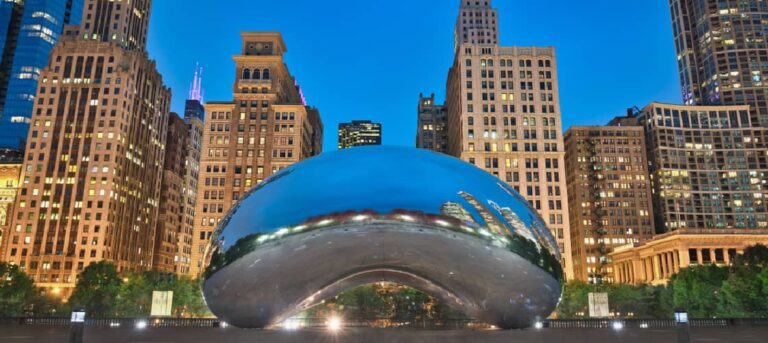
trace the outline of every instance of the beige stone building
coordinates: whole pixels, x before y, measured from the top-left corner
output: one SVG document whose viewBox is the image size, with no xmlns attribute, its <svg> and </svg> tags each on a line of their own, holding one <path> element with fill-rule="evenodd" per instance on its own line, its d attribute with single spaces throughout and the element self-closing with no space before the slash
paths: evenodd
<svg viewBox="0 0 768 343">
<path fill-rule="evenodd" d="M 446 115 L 445 106 L 441 104 L 437 104 L 433 93 L 430 97 L 426 97 L 420 94 L 419 103 L 417 110 L 418 115 L 417 130 L 416 147 L 443 153 L 447 153 L 448 141 L 446 127 Z"/>
<path fill-rule="evenodd" d="M 565 134 L 566 175 L 574 271 L 576 280 L 592 283 L 613 283 L 613 274 L 608 271 L 608 254 L 614 247 L 645 242 L 654 236 L 651 190 L 645 146 L 644 128 L 637 126 L 603 126 L 571 127 Z"/>
<path fill-rule="evenodd" d="M 319 154 L 322 148 L 323 127 L 318 110 L 306 106 L 295 80 L 289 72 L 283 57 L 286 47 L 279 33 L 263 32 L 244 32 L 242 36 L 242 54 L 234 57 L 236 67 L 232 101 L 218 102 L 209 102 L 205 105 L 206 117 L 200 167 L 200 179 L 195 215 L 195 227 L 192 257 L 192 274 L 198 274 L 202 270 L 204 252 L 210 238 L 218 223 L 228 210 L 252 188 L 276 172 L 297 162 Z"/>
<path fill-rule="evenodd" d="M 3 249 L 2 244 L 2 238 L 8 230 L 15 200 L 17 195 L 20 184 L 20 178 L 22 167 L 21 160 L 7 160 L 0 160 L 0 253 Z"/>
<path fill-rule="evenodd" d="M 758 244 L 768 245 L 768 230 L 700 230 L 682 229 L 658 236 L 652 241 L 642 244 L 632 244 L 616 248 L 610 255 L 611 262 L 608 267 L 616 283 L 662 285 L 667 283 L 673 275 L 683 269 L 693 265 L 700 265 L 713 264 L 724 266 L 729 265 L 736 254 L 742 254 L 746 248 Z"/>
<path fill-rule="evenodd" d="M 563 257 L 564 270 L 569 278 L 573 278 L 573 264 L 570 260 L 571 252 L 563 143 L 556 58 L 554 48 L 520 47 L 502 47 L 497 44 L 498 18 L 489 1 L 461 1 L 460 12 L 456 26 L 456 49 L 454 63 L 449 73 L 446 98 L 448 153 L 488 171 L 518 190 L 542 216 L 556 237 Z"/>
<path fill-rule="evenodd" d="M 67 27 L 67 33 L 52 51 L 49 65 L 41 73 L 23 165 L 22 183 L 12 219 L 11 229 L 4 239 L 3 260 L 18 265 L 41 286 L 53 293 L 66 296 L 75 284 L 78 273 L 91 263 L 106 260 L 114 262 L 119 271 L 149 270 L 152 264 L 166 139 L 165 134 L 169 115 L 170 91 L 144 49 L 151 1 L 145 0 L 128 2 L 87 0 L 81 27 Z"/>
</svg>

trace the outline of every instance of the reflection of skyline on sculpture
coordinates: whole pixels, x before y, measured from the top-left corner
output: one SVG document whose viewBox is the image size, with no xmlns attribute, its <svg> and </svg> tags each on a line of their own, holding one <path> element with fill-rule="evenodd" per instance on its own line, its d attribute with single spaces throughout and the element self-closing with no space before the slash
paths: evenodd
<svg viewBox="0 0 768 343">
<path fill-rule="evenodd" d="M 560 296 L 563 273 L 554 239 L 534 209 L 513 190 L 488 173 L 458 159 L 423 150 L 393 147 L 362 147 L 326 154 L 291 166 L 269 178 L 249 192 L 222 221 L 206 254 L 209 262 L 205 275 L 205 293 L 213 312 L 234 325 L 248 327 L 263 327 L 272 325 L 352 287 L 373 282 L 393 282 L 417 288 L 478 319 L 504 328 L 518 328 L 530 326 L 534 318 L 545 318 L 554 309 Z"/>
<path fill-rule="evenodd" d="M 469 193 L 463 190 L 473 188 L 472 178 L 490 176 L 484 171 L 469 165 L 460 171 L 453 170 L 444 161 L 459 161 L 446 156 L 436 159 L 427 151 L 414 151 L 429 163 L 435 162 L 442 169 L 428 175 L 413 166 L 400 166 L 388 165 L 390 161 L 366 152 L 369 148 L 355 148 L 343 159 L 366 167 L 353 174 L 333 164 L 343 165 L 344 161 L 336 161 L 332 164 L 314 159 L 287 168 L 254 187 L 222 222 L 220 228 L 229 225 L 232 215 L 244 206 L 270 215 L 256 216 L 246 225 L 235 225 L 244 229 L 266 232 L 278 231 L 282 228 L 300 226 L 310 218 L 324 217 L 331 213 L 342 213 L 352 211 L 385 214 L 406 208 L 434 215 L 446 215 L 487 228 L 492 232 L 506 236 L 519 235 L 551 250 L 554 254 L 559 255 L 553 240 L 545 233 L 533 233 L 542 228 L 546 229 L 544 222 L 520 195 L 503 183 Z M 235 238 L 230 235 L 220 238 L 223 250 L 243 236 Z M 294 173 L 312 173 L 291 178 L 291 182 L 278 183 L 277 181 Z M 387 175 L 395 181 L 383 183 L 376 180 L 375 175 Z M 271 196 L 254 199 L 247 196 L 262 190 Z M 512 194 L 518 201 L 507 203 L 499 199 L 508 198 Z M 526 218 L 521 218 L 513 213 L 532 213 Z M 464 175 L 461 179 L 445 177 L 445 175 Z M 328 188 L 328 184 L 345 185 L 341 188 Z M 399 197 L 407 190 L 408 198 Z M 410 189 L 412 185 L 419 185 L 418 189 Z M 397 150 L 402 148 L 383 147 L 387 149 Z M 333 151 L 322 156 L 338 154 Z M 290 204 L 290 206 L 276 206 L 275 204 Z M 375 194 L 376 198 L 372 200 L 370 194 Z M 442 202 L 436 199 L 451 199 Z M 313 182 L 322 179 L 323 183 Z"/>
</svg>

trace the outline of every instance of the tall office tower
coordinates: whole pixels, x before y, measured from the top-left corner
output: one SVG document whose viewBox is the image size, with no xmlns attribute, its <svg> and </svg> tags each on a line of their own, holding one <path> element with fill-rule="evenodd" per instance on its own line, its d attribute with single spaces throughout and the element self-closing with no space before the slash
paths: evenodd
<svg viewBox="0 0 768 343">
<path fill-rule="evenodd" d="M 445 106 L 439 105 L 435 102 L 435 95 L 433 94 L 429 97 L 425 97 L 420 93 L 418 108 L 417 110 L 418 114 L 417 132 L 416 147 L 418 148 L 431 150 L 443 153 L 447 153 L 446 119 Z"/>
<path fill-rule="evenodd" d="M 171 113 L 168 117 L 168 122 L 166 134 L 165 160 L 163 166 L 163 176 L 159 206 L 159 212 L 155 234 L 155 241 L 152 266 L 155 270 L 163 272 L 175 272 L 179 258 L 179 243 L 183 241 L 184 209 L 185 202 L 183 198 L 186 163 L 186 150 L 188 134 L 188 127 L 185 121 L 175 113 Z"/>
<path fill-rule="evenodd" d="M 613 274 L 608 265 L 608 255 L 614 247 L 645 242 L 654 236 L 651 191 L 645 145 L 644 128 L 636 126 L 601 126 L 571 127 L 565 134 L 566 181 L 568 189 L 568 200 L 574 272 L 575 280 L 598 284 L 613 282 Z"/>
<path fill-rule="evenodd" d="M 717 232 L 727 232 L 732 229 L 768 229 L 768 190 L 765 186 L 768 181 L 768 129 L 753 126 L 748 106 L 686 106 L 652 103 L 642 110 L 641 121 L 645 127 L 652 186 L 654 191 L 654 213 L 656 230 L 713 229 Z"/>
<path fill-rule="evenodd" d="M 151 269 L 161 185 L 171 93 L 141 44 L 134 48 L 84 37 L 73 28 L 73 34 L 64 37 L 53 49 L 48 67 L 42 70 L 27 143 L 21 189 L 15 205 L 12 227 L 5 240 L 8 244 L 3 259 L 18 265 L 41 286 L 61 295 L 67 295 L 75 284 L 78 272 L 91 263 L 106 260 L 114 262 L 120 272 Z M 115 1 L 89 0 L 83 20 L 83 31 L 98 26 L 123 28 L 123 22 L 141 19 L 144 26 L 135 29 L 146 33 L 149 13 L 147 1 Z"/>
<path fill-rule="evenodd" d="M 340 123 L 338 133 L 338 149 L 345 149 L 354 147 L 374 145 L 382 145 L 382 125 L 368 120 L 354 120 L 349 123 Z"/>
<path fill-rule="evenodd" d="M 455 34 L 455 48 L 457 51 L 459 47 L 464 44 L 498 45 L 498 28 L 497 17 L 498 11 L 492 5 L 490 0 L 460 0 L 459 18 L 456 23 Z"/>
<path fill-rule="evenodd" d="M 571 254 L 567 197 L 566 192 L 564 155 L 555 52 L 553 48 L 521 47 L 502 47 L 497 44 L 465 43 L 457 40 L 459 47 L 448 76 L 446 101 L 448 142 L 448 153 L 478 166 L 497 176 L 519 191 L 544 218 L 558 241 L 562 254 L 565 273 L 570 279 L 573 275 L 573 267 L 569 258 Z M 463 22 L 468 19 L 462 14 L 458 19 L 457 30 L 462 28 Z M 492 13 L 488 5 L 483 5 L 475 11 Z M 467 13 L 464 9 L 466 1 L 462 1 L 462 13 Z M 492 31 L 497 31 L 495 21 L 491 21 L 494 27 Z M 457 31 L 456 36 L 461 37 L 463 33 Z"/>
<path fill-rule="evenodd" d="M 0 55 L 0 119 L 2 119 L 3 110 L 10 73 L 13 63 L 13 59 L 16 49 L 16 45 L 19 34 L 21 19 L 24 7 L 24 2 L 20 1 L 0 1 L 0 51 L 3 55 Z M 1 126 L 3 121 L 0 121 Z"/>
<path fill-rule="evenodd" d="M 197 107 L 200 103 L 196 100 L 188 100 L 186 103 L 185 115 L 190 116 L 185 118 L 188 130 L 186 139 L 184 176 L 181 195 L 183 216 L 180 236 L 178 240 L 179 244 L 177 251 L 176 273 L 193 277 L 197 276 L 193 273 L 192 254 L 194 246 L 195 215 L 198 193 L 198 189 L 200 174 L 200 166 L 203 138 L 205 113 L 190 110 L 190 106 Z M 192 115 L 193 112 L 197 114 Z"/>
<path fill-rule="evenodd" d="M 144 51 L 146 47 L 152 0 L 136 0 L 126 1 L 104 0 L 86 0 L 86 5 L 83 10 L 83 24 L 79 29 L 79 34 L 87 40 L 95 40 L 103 42 L 110 42 L 120 46 L 125 49 Z M 110 15 L 114 16 L 114 20 L 110 19 Z"/>
<path fill-rule="evenodd" d="M 163 177 L 155 244 L 155 250 L 153 258 L 153 268 L 159 271 L 191 276 L 191 258 L 194 228 L 194 214 L 197 197 L 197 188 L 199 173 L 200 152 L 202 140 L 203 123 L 196 117 L 192 117 L 186 120 L 181 118 L 176 113 L 171 113 L 168 123 Z"/>
<path fill-rule="evenodd" d="M 318 142 L 322 140 L 322 124 L 318 110 L 306 106 L 294 78 L 290 74 L 283 57 L 286 47 L 279 33 L 263 32 L 242 32 L 242 54 L 234 57 L 236 67 L 232 101 L 207 103 L 200 170 L 200 183 L 195 213 L 195 227 L 192 272 L 194 276 L 201 272 L 203 254 L 213 231 L 226 212 L 252 188 L 280 170 L 300 161 L 320 153 Z"/>
<path fill-rule="evenodd" d="M 23 149 L 29 126 L 41 71 L 49 62 L 50 53 L 63 31 L 65 25 L 76 24 L 80 19 L 84 0 L 5 0 L 0 2 L 0 40 L 0 46 L 3 50 L 2 61 L 0 61 L 0 133 L 0 147 Z"/>
<path fill-rule="evenodd" d="M 764 38 L 768 34 L 768 30 L 762 22 L 768 14 L 768 3 L 764 1 L 718 0 L 669 0 L 684 103 L 690 105 L 749 105 L 752 125 L 768 127 L 768 81 L 764 80 L 768 72 L 768 41 Z"/>
</svg>

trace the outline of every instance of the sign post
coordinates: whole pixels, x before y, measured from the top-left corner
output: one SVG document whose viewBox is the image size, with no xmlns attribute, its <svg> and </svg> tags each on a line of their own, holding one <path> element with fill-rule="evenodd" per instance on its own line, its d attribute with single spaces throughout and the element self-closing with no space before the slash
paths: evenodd
<svg viewBox="0 0 768 343">
<path fill-rule="evenodd" d="M 82 343 L 83 341 L 85 318 L 86 313 L 84 308 L 80 307 L 75 307 L 71 315 L 71 328 L 70 332 L 69 343 Z"/>
<path fill-rule="evenodd" d="M 675 314 L 675 321 L 677 329 L 678 340 L 676 341 L 679 343 L 690 343 L 690 328 L 689 317 L 687 311 L 681 310 L 677 310 Z"/>
<path fill-rule="evenodd" d="M 154 291 L 152 300 L 151 317 L 170 317 L 172 313 L 173 293 L 172 291 Z"/>
<path fill-rule="evenodd" d="M 589 309 L 589 314 L 590 318 L 607 318 L 610 316 L 609 303 L 608 293 L 588 293 Z"/>
</svg>

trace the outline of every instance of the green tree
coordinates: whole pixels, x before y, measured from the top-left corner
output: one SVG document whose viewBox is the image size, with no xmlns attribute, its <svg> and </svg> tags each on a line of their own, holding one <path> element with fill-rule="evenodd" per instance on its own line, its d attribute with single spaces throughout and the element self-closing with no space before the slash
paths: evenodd
<svg viewBox="0 0 768 343">
<path fill-rule="evenodd" d="M 4 263 L 0 263 L 0 316 L 5 317 L 10 317 L 23 316 L 29 314 L 31 302 L 40 292 L 35 286 L 33 280 L 23 272 L 15 265 Z"/>
<path fill-rule="evenodd" d="M 758 268 L 764 268 L 768 267 L 768 247 L 762 244 L 758 244 L 746 248 L 743 254 L 737 256 L 734 262 L 734 266 L 745 265 Z"/>
<path fill-rule="evenodd" d="M 117 299 L 117 315 L 128 317 L 138 317 L 149 316 L 151 312 L 153 291 L 172 291 L 173 295 L 172 315 L 178 317 L 199 317 L 211 315 L 205 304 L 197 281 L 187 278 L 168 273 L 149 272 L 126 275 L 125 281 L 120 288 Z"/>
<path fill-rule="evenodd" d="M 560 318 L 577 318 L 588 314 L 588 294 L 598 290 L 597 286 L 588 284 L 580 281 L 572 281 L 565 285 L 561 299 L 561 302 L 557 310 L 557 316 Z"/>
<path fill-rule="evenodd" d="M 183 317 L 201 317 L 212 316 L 204 301 L 199 281 L 188 278 L 182 277 L 177 279 L 173 287 L 174 295 L 174 299 L 173 312 L 174 316 Z"/>
<path fill-rule="evenodd" d="M 719 267 L 714 265 L 708 265 L 704 266 L 693 266 L 682 270 L 677 275 L 673 276 L 670 282 L 673 300 L 673 304 L 676 309 L 686 309 L 692 317 L 705 318 L 709 318 L 717 315 L 718 305 L 718 300 L 720 289 L 723 283 L 728 277 L 728 269 Z"/>
<path fill-rule="evenodd" d="M 761 271 L 757 268 L 744 265 L 734 265 L 731 269 L 730 274 L 727 279 L 723 282 L 721 290 L 719 294 L 719 316 L 736 318 L 759 317 L 765 317 L 768 313 L 768 300 L 765 299 L 766 293 L 763 288 L 762 280 L 757 276 Z"/>
<path fill-rule="evenodd" d="M 116 300 L 120 289 L 121 281 L 118 275 L 115 265 L 108 262 L 103 261 L 96 263 L 92 263 L 81 272 L 77 281 L 75 289 L 68 302 L 73 306 L 84 306 L 86 310 L 87 315 L 93 317 L 106 317 L 114 315 Z"/>
<path fill-rule="evenodd" d="M 152 300 L 152 286 L 150 282 L 146 277 L 144 273 L 134 273 L 125 275 L 124 281 L 120 286 L 116 300 L 116 312 L 118 316 L 125 317 L 142 317 L 150 315 Z"/>
</svg>

